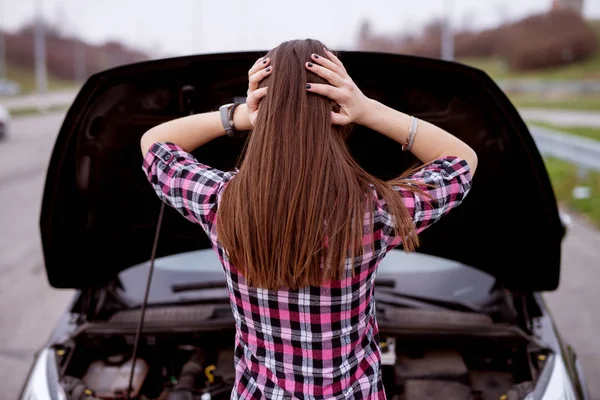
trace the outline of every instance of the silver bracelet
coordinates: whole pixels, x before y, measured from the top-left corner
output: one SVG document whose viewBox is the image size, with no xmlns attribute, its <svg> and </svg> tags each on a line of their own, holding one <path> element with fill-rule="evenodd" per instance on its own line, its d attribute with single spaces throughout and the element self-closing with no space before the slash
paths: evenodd
<svg viewBox="0 0 600 400">
<path fill-rule="evenodd" d="M 416 135 L 418 127 L 418 119 L 412 116 L 411 115 L 410 120 L 409 131 L 407 136 L 406 143 L 402 145 L 402 150 L 405 151 L 410 151 L 414 142 L 414 139 Z"/>
</svg>

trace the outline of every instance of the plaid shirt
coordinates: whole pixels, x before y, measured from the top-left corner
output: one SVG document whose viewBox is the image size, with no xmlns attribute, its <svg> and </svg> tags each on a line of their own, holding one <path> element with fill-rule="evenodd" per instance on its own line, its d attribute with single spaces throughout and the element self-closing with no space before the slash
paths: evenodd
<svg viewBox="0 0 600 400">
<path fill-rule="evenodd" d="M 229 261 L 217 238 L 215 225 L 219 200 L 227 183 L 237 172 L 223 172 L 198 162 L 193 156 L 172 143 L 154 143 L 145 157 L 143 168 L 159 197 L 177 210 L 189 221 L 201 225 L 209 237 L 223 265 L 236 327 L 235 356 L 236 380 L 231 399 L 385 399 L 381 375 L 379 336 L 375 315 L 374 282 L 378 265 L 388 251 L 400 244 L 400 238 L 394 235 L 393 222 L 385 201 L 373 190 L 378 206 L 374 214 L 374 230 L 365 234 L 365 243 L 374 243 L 373 248 L 366 246 L 364 255 L 354 263 L 348 261 L 347 276 L 341 280 L 328 282 L 319 287 L 308 287 L 292 291 L 285 290 L 273 291 L 247 286 L 243 277 Z M 471 188 L 471 175 L 467 161 L 453 157 L 444 157 L 425 167 L 411 177 L 423 190 L 431 195 L 431 199 L 422 198 L 409 191 L 398 188 L 419 232 L 434 223 L 462 201 Z M 352 276 L 352 267 L 357 273 Z"/>
</svg>

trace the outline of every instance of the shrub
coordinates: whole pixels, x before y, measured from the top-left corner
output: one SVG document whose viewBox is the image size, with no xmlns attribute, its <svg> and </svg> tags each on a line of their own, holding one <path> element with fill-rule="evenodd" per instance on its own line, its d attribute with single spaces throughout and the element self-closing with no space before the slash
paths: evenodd
<svg viewBox="0 0 600 400">
<path fill-rule="evenodd" d="M 83 47 L 84 51 L 85 71 L 89 75 L 108 68 L 128 63 L 145 60 L 148 56 L 140 52 L 126 47 L 118 43 L 111 42 L 101 45 L 91 45 L 74 38 L 65 37 L 50 26 L 45 26 L 45 40 L 47 67 L 49 73 L 57 78 L 70 79 L 74 78 L 76 44 Z M 6 58 L 11 64 L 22 68 L 33 69 L 35 63 L 34 54 L 34 26 L 30 24 L 13 33 L 5 33 Z"/>
<path fill-rule="evenodd" d="M 596 34 L 586 22 L 575 12 L 568 10 L 557 10 L 546 14 L 528 18 L 514 25 L 505 32 L 501 46 L 497 51 L 499 56 L 504 58 L 510 67 L 516 70 L 527 70 L 545 68 L 569 63 L 587 58 L 596 52 L 598 48 L 598 40 Z"/>
<path fill-rule="evenodd" d="M 576 12 L 566 9 L 557 9 L 547 13 L 531 16 L 516 22 L 477 32 L 460 32 L 455 35 L 455 54 L 456 58 L 487 57 L 496 57 L 504 60 L 510 68 L 517 70 L 539 69 L 569 63 L 587 58 L 598 51 L 598 38 L 593 28 Z M 394 52 L 437 58 L 441 53 L 441 24 L 435 21 L 426 28 L 424 34 L 417 38 L 389 38 L 372 36 L 369 29 L 362 29 L 359 37 L 358 48 Z"/>
</svg>

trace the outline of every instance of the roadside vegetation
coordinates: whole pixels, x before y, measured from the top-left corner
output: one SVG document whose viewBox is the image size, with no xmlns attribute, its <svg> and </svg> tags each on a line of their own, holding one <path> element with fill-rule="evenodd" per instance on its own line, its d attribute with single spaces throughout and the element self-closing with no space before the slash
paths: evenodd
<svg viewBox="0 0 600 400">
<path fill-rule="evenodd" d="M 580 174 L 577 166 L 568 163 L 551 157 L 546 157 L 545 162 L 554 190 L 558 202 L 569 210 L 576 212 L 584 216 L 592 222 L 596 227 L 600 228 L 600 173 L 593 172 L 589 171 L 582 176 Z M 577 199 L 573 197 L 573 189 L 579 186 L 587 186 L 590 190 L 590 196 L 582 199 Z"/>
<path fill-rule="evenodd" d="M 484 71 L 495 80 L 511 79 L 512 80 L 535 80 L 550 81 L 573 80 L 600 79 L 600 52 L 596 52 L 593 56 L 582 61 L 560 66 L 551 67 L 538 70 L 524 71 L 518 71 L 510 70 L 504 61 L 498 58 L 469 58 L 457 59 L 458 62 L 475 67 Z"/>
<path fill-rule="evenodd" d="M 53 105 L 45 108 L 31 107 L 9 109 L 9 112 L 12 117 L 21 117 L 38 115 L 46 113 L 59 112 L 63 111 L 67 111 L 70 105 Z"/>
<path fill-rule="evenodd" d="M 553 65 L 542 68 L 526 69 L 520 69 L 510 68 L 505 58 L 496 56 L 486 57 L 460 57 L 458 61 L 465 64 L 470 65 L 483 70 L 495 80 L 511 79 L 512 80 L 546 80 L 550 81 L 565 80 L 600 80 L 600 49 L 596 46 L 595 50 L 591 51 L 587 57 L 570 63 L 558 65 Z M 590 20 L 586 22 L 596 36 L 597 42 L 600 42 L 600 20 Z"/>
<path fill-rule="evenodd" d="M 583 59 L 566 64 L 549 66 L 544 68 L 528 69 L 523 70 L 511 68 L 504 58 L 495 56 L 485 57 L 463 57 L 458 59 L 459 62 L 481 69 L 496 81 L 511 80 L 560 81 L 570 81 L 600 80 L 600 50 L 596 44 L 596 49 Z M 532 93 L 527 94 L 519 93 L 508 93 L 509 98 L 517 107 L 528 108 L 569 109 L 573 110 L 596 111 L 600 112 L 600 96 L 594 94 L 584 95 L 556 95 L 548 96 Z M 585 21 L 596 37 L 596 42 L 600 44 L 600 20 Z"/>
<path fill-rule="evenodd" d="M 591 221 L 594 225 L 600 229 L 600 173 L 592 171 L 580 171 L 577 166 L 565 161 L 551 157 L 546 156 L 544 159 L 549 176 L 558 202 L 567 209 L 582 215 Z M 534 125 L 551 129 L 578 136 L 600 141 L 600 128 L 584 127 L 575 127 L 561 126 L 538 121 L 528 121 L 528 125 Z M 578 186 L 588 187 L 590 192 L 587 198 L 578 199 L 573 196 L 573 190 Z"/>
<path fill-rule="evenodd" d="M 17 83 L 21 86 L 21 94 L 33 93 L 36 89 L 35 69 L 29 68 L 17 67 L 10 64 L 7 67 L 7 78 L 9 81 L 13 81 Z M 61 79 L 51 74 L 48 74 L 48 90 L 53 91 L 58 90 L 75 89 L 81 85 L 73 80 Z"/>
<path fill-rule="evenodd" d="M 121 65 L 150 59 L 151 55 L 122 43 L 112 40 L 102 43 L 88 43 L 77 37 L 65 33 L 64 27 L 56 26 L 46 22 L 45 29 L 46 62 L 48 77 L 48 89 L 51 91 L 76 88 L 81 85 L 77 81 L 103 70 Z M 7 78 L 20 84 L 23 94 L 31 93 L 36 89 L 35 70 L 36 61 L 34 52 L 35 34 L 34 21 L 29 21 L 14 31 L 1 31 L 4 39 L 4 50 L 7 67 Z"/>
<path fill-rule="evenodd" d="M 577 96 L 567 95 L 556 97 L 552 97 L 535 94 L 506 93 L 513 103 L 518 108 L 540 108 L 553 109 L 600 112 L 600 95 L 579 95 Z"/>
</svg>

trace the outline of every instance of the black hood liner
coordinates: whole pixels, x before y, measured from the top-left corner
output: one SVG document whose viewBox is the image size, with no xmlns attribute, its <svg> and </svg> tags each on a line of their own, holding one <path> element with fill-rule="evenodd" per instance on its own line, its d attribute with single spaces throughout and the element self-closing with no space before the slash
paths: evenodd
<svg viewBox="0 0 600 400">
<path fill-rule="evenodd" d="M 141 168 L 142 162 L 139 139 L 146 130 L 162 122 L 192 113 L 214 110 L 247 91 L 247 69 L 263 52 L 204 55 L 151 61 L 112 69 L 90 77 L 68 112 L 57 139 L 47 174 L 40 223 L 45 262 L 49 283 L 56 288 L 80 288 L 103 285 L 123 269 L 149 259 L 160 205 Z M 456 260 L 490 273 L 511 290 L 553 290 L 558 286 L 563 230 L 554 195 L 542 159 L 526 126 L 515 109 L 494 82 L 483 72 L 460 64 L 400 55 L 362 52 L 342 52 L 341 57 L 352 77 L 365 94 L 390 106 L 438 125 L 459 137 L 474 148 L 480 158 L 471 193 L 461 205 L 438 223 L 422 233 L 420 252 Z M 400 145 L 377 133 L 358 126 L 350 136 L 349 145 L 358 162 L 368 171 L 382 178 L 392 178 L 417 162 L 413 156 L 401 151 Z M 157 257 L 211 246 L 203 231 L 167 206 L 157 252 Z M 234 168 L 245 140 L 222 137 L 200 148 L 194 154 L 201 162 L 225 170 Z"/>
</svg>

